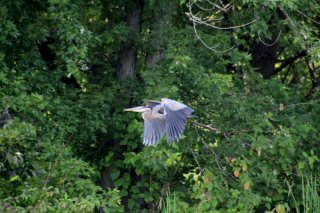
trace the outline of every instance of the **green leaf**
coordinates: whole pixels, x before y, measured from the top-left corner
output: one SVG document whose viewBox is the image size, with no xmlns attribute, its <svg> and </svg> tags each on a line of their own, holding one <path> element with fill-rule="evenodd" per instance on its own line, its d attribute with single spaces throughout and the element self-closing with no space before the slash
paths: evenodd
<svg viewBox="0 0 320 213">
<path fill-rule="evenodd" d="M 12 182 L 17 181 L 21 178 L 17 175 L 10 177 L 10 182 Z"/>
<path fill-rule="evenodd" d="M 117 179 L 120 175 L 120 170 L 116 169 L 112 169 L 111 176 L 113 180 Z"/>
</svg>

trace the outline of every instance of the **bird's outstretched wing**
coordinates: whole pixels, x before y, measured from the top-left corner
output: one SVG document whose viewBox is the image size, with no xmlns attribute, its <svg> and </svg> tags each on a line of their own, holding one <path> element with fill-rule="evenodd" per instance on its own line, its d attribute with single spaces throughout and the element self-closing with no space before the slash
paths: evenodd
<svg viewBox="0 0 320 213">
<path fill-rule="evenodd" d="M 194 110 L 187 106 L 179 102 L 170 99 L 164 98 L 161 99 L 165 114 L 165 130 L 168 142 L 173 142 L 178 141 L 185 128 L 187 118 Z"/>
<path fill-rule="evenodd" d="M 157 144 L 163 135 L 165 131 L 165 119 L 163 118 L 157 118 L 155 119 L 146 119 L 145 118 L 144 123 L 143 144 L 147 146 L 152 146 Z"/>
</svg>

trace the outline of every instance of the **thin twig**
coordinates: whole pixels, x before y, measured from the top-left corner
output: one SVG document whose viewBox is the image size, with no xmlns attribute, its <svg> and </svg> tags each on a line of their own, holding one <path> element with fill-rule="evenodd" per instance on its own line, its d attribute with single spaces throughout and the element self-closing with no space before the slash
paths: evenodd
<svg viewBox="0 0 320 213">
<path fill-rule="evenodd" d="M 214 152 L 210 146 L 202 140 L 201 141 L 211 152 L 214 156 L 214 157 L 216 164 L 222 173 L 223 175 L 227 176 L 227 175 L 224 171 L 218 159 L 218 155 Z"/>
<path fill-rule="evenodd" d="M 204 171 L 200 165 L 199 162 L 196 157 L 191 147 L 188 145 L 188 147 L 190 150 L 199 168 L 202 174 L 203 172 L 204 174 Z"/>
<path fill-rule="evenodd" d="M 228 178 L 228 176 L 224 171 L 219 161 L 218 156 L 207 143 L 203 141 L 202 137 L 198 131 L 196 128 L 196 130 L 197 134 L 201 141 L 206 147 L 207 148 L 209 149 L 214 156 L 214 157 L 216 164 L 222 173 L 222 174 Z"/>
</svg>

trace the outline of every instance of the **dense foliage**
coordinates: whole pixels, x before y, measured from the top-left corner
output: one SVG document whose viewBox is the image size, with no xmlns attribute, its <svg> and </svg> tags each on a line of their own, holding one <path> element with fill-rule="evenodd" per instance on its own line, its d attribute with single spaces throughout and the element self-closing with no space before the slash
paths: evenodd
<svg viewBox="0 0 320 213">
<path fill-rule="evenodd" d="M 320 155 L 320 92 L 320 3 L 316 0 L 272 0 L 266 1 L 244 0 L 203 1 L 137 0 L 130 1 L 70 0 L 28 0 L 4 1 L 0 5 L 0 112 L 0 212 L 158 212 L 168 210 L 168 206 L 173 205 L 172 212 L 259 212 L 270 211 L 279 213 L 306 209 L 304 192 L 308 186 L 301 181 L 303 177 L 319 177 Z M 143 147 L 141 138 L 143 123 L 139 114 L 122 112 L 125 107 L 142 104 L 147 99 L 156 99 L 167 97 L 184 102 L 195 110 L 196 120 L 205 125 L 201 127 L 189 122 L 183 137 L 177 144 L 168 145 L 163 139 L 157 147 Z M 315 178 L 312 185 L 319 190 L 319 179 Z M 5 120 L 6 109 L 10 115 L 10 119 Z"/>
</svg>

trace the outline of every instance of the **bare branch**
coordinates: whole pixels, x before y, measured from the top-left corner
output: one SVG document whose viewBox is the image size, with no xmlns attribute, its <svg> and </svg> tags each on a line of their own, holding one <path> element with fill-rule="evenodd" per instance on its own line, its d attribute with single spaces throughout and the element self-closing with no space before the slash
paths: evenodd
<svg viewBox="0 0 320 213">
<path fill-rule="evenodd" d="M 216 128 L 211 126 L 211 124 L 205 124 L 194 121 L 189 121 L 195 126 L 197 126 L 208 130 L 214 132 L 220 132 L 220 133 L 223 131 L 220 131 L 220 130 Z M 241 130 L 235 131 L 224 132 L 222 134 L 226 135 L 227 136 L 233 135 L 237 133 L 246 132 L 251 132 L 254 130 L 250 129 L 245 129 Z"/>
<path fill-rule="evenodd" d="M 206 23 L 214 21 L 222 21 L 223 17 L 215 18 L 210 17 L 200 20 L 204 23 Z M 197 18 L 198 20 L 198 18 L 194 16 L 196 20 Z M 190 18 L 190 20 L 194 21 L 193 20 L 193 19 Z"/>
<path fill-rule="evenodd" d="M 216 48 L 221 44 L 217 44 L 215 47 L 211 47 L 209 46 L 203 41 L 198 33 L 197 28 L 196 30 L 196 26 L 195 19 L 191 19 L 193 23 L 193 27 L 195 34 L 202 44 L 207 48 L 215 52 L 220 53 L 224 53 L 229 51 L 233 49 L 235 47 L 233 46 L 230 48 L 226 50 L 221 51 L 214 49 Z M 191 4 L 189 8 L 190 14 L 192 14 L 191 6 Z M 192 15 L 191 15 L 192 17 L 194 16 Z"/>
<path fill-rule="evenodd" d="M 231 8 L 231 3 L 230 3 L 226 5 L 224 5 L 220 0 L 220 2 L 222 6 L 222 7 L 208 0 L 206 1 L 209 3 L 220 10 L 226 12 Z"/>
<path fill-rule="evenodd" d="M 296 60 L 307 55 L 307 51 L 304 50 L 298 53 L 298 54 L 283 61 L 281 65 L 278 67 L 274 69 L 273 74 L 274 75 L 278 74 L 278 73 L 289 65 L 293 64 Z"/>
<path fill-rule="evenodd" d="M 314 71 L 315 73 L 315 68 L 313 63 L 311 62 L 310 61 L 308 58 L 305 58 L 305 61 L 308 68 L 311 79 L 312 85 L 312 87 L 315 87 L 317 83 L 317 81 Z"/>
<path fill-rule="evenodd" d="M 208 130 L 216 132 L 220 130 L 216 128 L 215 128 L 210 125 L 203 124 L 195 121 L 191 121 L 192 124 L 196 126 L 198 126 L 202 128 L 208 129 Z"/>
<path fill-rule="evenodd" d="M 315 99 L 315 100 L 307 102 L 297 103 L 288 105 L 284 105 L 284 109 L 287 108 L 288 108 L 304 105 L 310 105 L 320 102 L 320 99 Z"/>
<path fill-rule="evenodd" d="M 281 29 L 277 37 L 274 41 L 275 42 L 273 42 L 270 44 L 267 43 L 262 40 L 260 36 L 260 33 L 258 33 L 258 37 L 260 42 L 262 42 L 265 46 L 269 46 L 269 47 L 274 45 L 275 44 L 276 44 L 279 39 L 282 32 L 282 31 Z"/>
<path fill-rule="evenodd" d="M 202 10 L 206 11 L 210 11 L 215 9 L 215 6 L 213 6 L 210 8 L 205 8 L 201 6 L 197 3 L 195 3 L 196 6 Z"/>
<path fill-rule="evenodd" d="M 198 17 L 193 14 L 192 7 L 195 3 L 197 7 L 201 9 L 206 11 L 215 9 L 216 7 L 218 10 L 218 12 L 222 11 L 226 12 L 231 8 L 231 4 L 224 5 L 223 2 L 220 1 L 221 6 L 208 0 L 206 1 L 213 6 L 211 7 L 213 8 L 205 8 L 194 2 L 188 1 L 187 6 L 189 9 L 189 13 L 188 15 L 193 24 L 193 28 L 196 36 L 203 45 L 207 48 L 215 52 L 219 53 L 223 53 L 227 52 L 231 50 L 236 46 L 234 45 L 230 48 L 226 50 L 219 50 L 215 49 L 221 44 L 217 44 L 216 46 L 210 46 L 205 42 L 203 40 L 199 34 L 196 27 L 196 24 L 204 25 L 211 28 L 221 30 L 228 30 L 240 28 L 247 26 L 251 24 L 256 21 L 257 21 L 257 19 L 241 25 L 225 27 L 219 27 L 215 25 L 208 23 L 214 21 L 219 21 L 223 19 L 223 17 L 218 18 L 216 19 L 212 19 L 214 18 L 210 17 L 204 20 L 203 18 Z"/>
<path fill-rule="evenodd" d="M 287 12 L 283 7 L 279 7 L 279 8 L 285 16 L 288 19 L 291 26 L 299 35 L 303 40 L 306 40 L 307 38 L 304 34 L 296 25 L 291 18 Z M 313 21 L 314 21 L 314 20 L 302 13 L 301 11 L 297 10 L 299 12 L 309 18 Z M 320 24 L 320 23 L 315 21 L 316 22 L 314 23 Z"/>
<path fill-rule="evenodd" d="M 232 26 L 224 27 L 220 27 L 210 24 L 208 24 L 208 23 L 197 18 L 193 16 L 192 17 L 196 23 L 205 25 L 212 28 L 222 30 L 227 30 L 241 28 L 249 25 L 257 21 L 259 19 L 255 19 L 247 23 L 240 25 Z"/>
<path fill-rule="evenodd" d="M 286 11 L 286 9 L 285 11 L 283 7 L 279 7 L 279 8 L 283 13 L 285 16 L 289 21 L 292 27 L 299 31 L 295 24 L 290 17 Z"/>
<path fill-rule="evenodd" d="M 220 51 L 215 49 L 216 48 L 221 44 L 217 44 L 216 46 L 212 47 L 208 46 L 201 38 L 197 31 L 196 26 L 196 25 L 193 21 L 193 26 L 195 34 L 202 44 L 207 48 L 217 53 L 223 53 L 227 52 L 231 50 L 235 47 L 234 45 L 230 48 L 229 49 Z"/>
<path fill-rule="evenodd" d="M 214 157 L 216 164 L 224 176 L 228 177 L 228 175 L 226 174 L 219 161 L 218 155 L 216 154 L 212 148 L 213 147 L 210 147 L 203 139 L 202 141 L 202 137 L 199 133 L 197 129 L 196 130 L 197 134 L 199 137 L 201 141 L 206 147 L 207 148 L 209 149 L 214 156 Z"/>
<path fill-rule="evenodd" d="M 313 62 L 311 62 L 306 56 L 305 61 L 308 68 L 309 74 L 311 79 L 311 83 L 312 83 L 311 87 L 306 97 L 309 99 L 313 96 L 313 94 L 317 91 L 320 84 L 320 78 L 315 75 L 316 68 Z"/>
<path fill-rule="evenodd" d="M 190 11 L 189 17 L 192 21 L 196 23 L 205 25 L 212 28 L 222 30 L 227 30 L 241 28 L 249 25 L 253 23 L 259 19 L 257 18 L 251 21 L 240 25 L 225 27 L 219 27 L 212 24 L 210 24 L 193 15 L 192 8 L 193 3 L 188 2 L 187 6 L 189 9 L 189 13 Z"/>
<path fill-rule="evenodd" d="M 317 21 L 312 18 L 304 13 L 297 9 L 297 12 L 302 15 L 309 19 L 315 23 L 320 25 L 320 22 Z"/>
<path fill-rule="evenodd" d="M 189 144 L 188 147 L 190 150 L 199 168 L 202 174 L 203 172 L 204 174 L 204 170 L 199 163 L 199 162 L 195 154 Z"/>
<path fill-rule="evenodd" d="M 288 19 L 290 24 L 293 29 L 297 31 L 297 32 L 304 41 L 305 39 L 303 35 L 299 29 L 295 24 L 291 18 L 283 7 L 279 7 L 279 8 L 283 13 L 287 19 Z"/>
<path fill-rule="evenodd" d="M 284 74 L 283 79 L 282 77 L 281 81 L 283 84 L 287 78 L 289 73 L 291 69 L 292 67 L 293 69 L 293 64 L 290 64 L 288 68 Z"/>
</svg>

